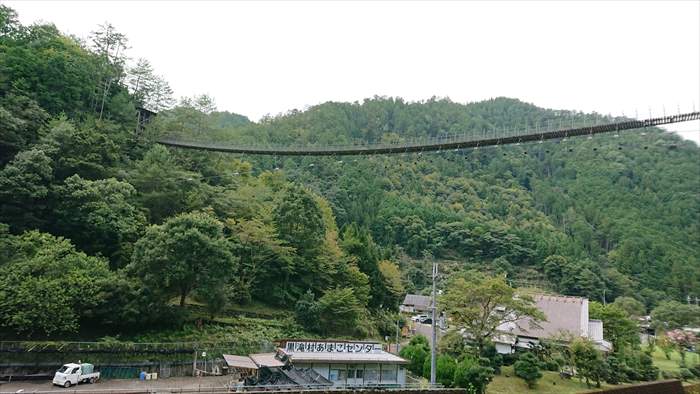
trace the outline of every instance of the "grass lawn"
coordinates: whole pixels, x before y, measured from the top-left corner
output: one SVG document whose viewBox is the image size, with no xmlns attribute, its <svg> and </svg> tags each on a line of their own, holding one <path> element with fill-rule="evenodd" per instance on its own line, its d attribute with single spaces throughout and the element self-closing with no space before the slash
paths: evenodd
<svg viewBox="0 0 700 394">
<path fill-rule="evenodd" d="M 543 377 L 538 382 L 534 389 L 528 389 L 525 381 L 513 375 L 513 366 L 502 367 L 501 375 L 495 376 L 493 380 L 487 387 L 487 394 L 538 393 L 567 394 L 584 392 L 591 390 L 595 390 L 595 388 L 590 389 L 586 386 L 585 382 L 581 383 L 576 379 L 560 379 L 558 372 L 542 371 Z M 612 386 L 601 383 L 601 387 L 610 387 Z"/>
<path fill-rule="evenodd" d="M 571 379 L 561 379 L 557 372 L 542 371 L 543 377 L 538 381 L 537 386 L 533 389 L 528 389 L 525 381 L 515 376 L 513 372 L 513 366 L 503 367 L 501 375 L 495 376 L 492 382 L 487 386 L 487 394 L 504 394 L 527 393 L 535 394 L 556 393 L 569 394 L 595 390 L 595 388 L 588 389 L 586 384 L 579 382 L 577 378 Z M 675 351 L 671 353 L 671 360 L 666 359 L 665 355 L 661 350 L 657 348 L 653 355 L 654 364 L 662 371 L 679 371 L 680 354 Z M 700 363 L 700 355 L 697 353 L 686 353 L 686 362 L 689 367 Z M 601 387 L 616 387 L 602 383 Z"/>
<path fill-rule="evenodd" d="M 668 371 L 679 372 L 680 368 L 679 364 L 680 360 L 680 355 L 677 351 L 673 351 L 670 355 L 671 359 L 669 360 L 666 358 L 662 350 L 657 347 L 652 355 L 654 363 L 661 371 Z M 689 368 L 695 365 L 700 364 L 700 356 L 698 353 L 694 353 L 686 352 L 686 363 Z"/>
</svg>

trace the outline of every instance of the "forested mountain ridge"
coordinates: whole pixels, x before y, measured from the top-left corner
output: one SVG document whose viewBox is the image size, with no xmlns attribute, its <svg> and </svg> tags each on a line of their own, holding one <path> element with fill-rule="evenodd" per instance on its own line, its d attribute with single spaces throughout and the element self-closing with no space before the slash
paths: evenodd
<svg viewBox="0 0 700 394">
<path fill-rule="evenodd" d="M 326 103 L 253 122 L 236 113 L 218 112 L 211 97 L 182 98 L 176 106 L 167 83 L 142 58 L 132 65 L 124 55 L 127 39 L 108 25 L 102 26 L 86 42 L 67 37 L 51 25 L 22 26 L 11 9 L 0 5 L 0 334 L 43 337 L 96 327 L 113 333 L 176 324 L 190 319 L 186 305 L 201 305 L 209 319 L 233 305 L 266 305 L 293 312 L 305 330 L 320 335 L 369 337 L 394 333 L 393 314 L 406 291 L 421 291 L 428 285 L 431 259 L 442 260 L 445 274 L 471 268 L 505 274 L 513 285 L 536 285 L 547 290 L 611 301 L 620 296 L 636 297 L 650 308 L 665 300 L 684 301 L 686 296 L 700 294 L 700 200 L 699 147 L 656 129 L 613 136 L 464 151 L 368 157 L 294 158 L 240 156 L 166 148 L 154 142 L 162 135 L 175 132 L 193 138 L 218 138 L 242 144 L 260 143 L 322 145 L 411 138 L 494 128 L 507 128 L 597 120 L 601 115 L 543 109 L 514 99 L 500 98 L 465 105 L 437 98 L 411 103 L 398 98 L 376 97 L 355 103 Z M 143 131 L 137 127 L 136 108 L 145 106 L 160 112 Z"/>
<path fill-rule="evenodd" d="M 388 156 L 371 158 L 304 159 L 298 162 L 281 158 L 253 161 L 263 168 L 282 168 L 289 178 L 309 185 L 331 202 L 340 227 L 353 223 L 369 229 L 374 239 L 384 246 L 399 245 L 409 256 L 420 257 L 427 251 L 436 257 L 457 258 L 474 263 L 494 263 L 512 274 L 541 268 L 548 255 L 560 255 L 576 263 L 570 272 L 551 272 L 544 279 L 567 286 L 554 289 L 599 300 L 606 289 L 606 298 L 643 293 L 650 306 L 662 295 L 654 291 L 665 291 L 673 298 L 682 299 L 698 290 L 699 210 L 700 165 L 697 145 L 656 129 L 646 133 L 628 132 L 619 137 L 608 136 L 559 142 L 437 154 Z M 421 103 L 406 103 L 402 99 L 376 98 L 359 103 L 327 103 L 225 132 L 230 141 L 301 145 L 349 143 L 354 140 L 391 140 L 459 133 L 465 130 L 554 124 L 587 118 L 590 123 L 601 115 L 546 110 L 512 99 L 501 98 L 465 105 L 434 99 Z M 163 117 L 165 130 L 176 129 Z"/>
</svg>

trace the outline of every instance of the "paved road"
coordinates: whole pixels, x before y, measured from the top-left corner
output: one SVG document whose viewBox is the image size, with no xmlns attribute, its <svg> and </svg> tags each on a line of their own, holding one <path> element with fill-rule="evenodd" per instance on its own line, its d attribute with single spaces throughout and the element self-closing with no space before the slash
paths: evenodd
<svg viewBox="0 0 700 394">
<path fill-rule="evenodd" d="M 120 390 L 139 390 L 157 392 L 169 392 L 182 389 L 203 389 L 216 388 L 220 389 L 229 382 L 230 376 L 216 376 L 214 377 L 182 377 L 142 381 L 135 379 L 122 379 L 104 380 L 94 384 L 81 384 L 67 389 L 52 385 L 50 381 L 22 381 L 6 383 L 0 383 L 0 393 L 16 393 L 20 390 L 25 394 L 35 392 L 51 392 L 67 394 L 77 392 L 82 394 L 86 394 L 91 391 L 103 391 L 114 390 L 115 394 Z"/>
<path fill-rule="evenodd" d="M 417 323 L 416 321 L 415 326 L 416 330 L 416 334 L 421 334 L 427 337 L 429 344 L 432 344 L 432 329 L 430 324 L 425 324 Z M 439 329 L 439 326 L 437 329 L 437 334 L 438 344 L 441 337 L 444 333 L 443 331 Z"/>
</svg>

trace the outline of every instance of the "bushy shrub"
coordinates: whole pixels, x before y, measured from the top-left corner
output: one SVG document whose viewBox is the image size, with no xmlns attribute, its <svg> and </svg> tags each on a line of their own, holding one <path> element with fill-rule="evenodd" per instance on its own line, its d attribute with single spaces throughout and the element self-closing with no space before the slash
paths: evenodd
<svg viewBox="0 0 700 394">
<path fill-rule="evenodd" d="M 615 356 L 609 356 L 606 361 L 608 368 L 608 373 L 605 380 L 610 384 L 619 384 L 624 381 L 628 379 L 627 375 L 629 371 L 628 366 L 621 361 Z"/>
<path fill-rule="evenodd" d="M 503 355 L 498 353 L 495 346 L 492 342 L 487 342 L 489 343 L 484 344 L 480 353 L 480 364 L 483 366 L 489 367 L 493 369 L 495 374 L 500 374 L 503 363 Z"/>
<path fill-rule="evenodd" d="M 680 379 L 681 377 L 679 372 L 671 371 L 662 371 L 661 374 L 664 380 L 665 379 Z"/>
<path fill-rule="evenodd" d="M 620 360 L 627 367 L 625 370 L 628 380 L 633 381 L 652 381 L 657 379 L 659 374 L 659 369 L 653 365 L 653 361 L 652 357 L 645 353 L 640 351 L 632 351 L 620 356 Z"/>
<path fill-rule="evenodd" d="M 485 393 L 486 387 L 493 378 L 493 369 L 479 364 L 477 360 L 471 357 L 467 357 L 457 364 L 454 377 L 453 384 L 454 387 L 465 388 L 469 394 L 481 394 Z"/>
<path fill-rule="evenodd" d="M 459 330 L 455 329 L 451 329 L 441 337 L 438 343 L 438 352 L 441 354 L 446 354 L 458 359 L 468 351 L 465 339 L 463 335 Z"/>
<path fill-rule="evenodd" d="M 295 313 L 296 321 L 307 330 L 315 332 L 320 331 L 318 305 L 316 301 L 315 296 L 309 288 L 306 293 L 299 298 L 295 306 Z"/>
<path fill-rule="evenodd" d="M 376 328 L 379 336 L 384 337 L 395 338 L 397 327 L 397 320 L 399 320 L 399 326 L 402 327 L 406 325 L 406 320 L 404 317 L 392 312 L 384 310 L 380 310 L 378 311 L 373 311 L 369 317 L 369 319 L 360 319 L 360 321 L 366 321 Z"/>
<path fill-rule="evenodd" d="M 696 376 L 687 368 L 681 368 L 679 372 L 680 378 L 685 381 L 689 380 L 694 378 Z"/>
<path fill-rule="evenodd" d="M 688 369 L 698 378 L 700 378 L 700 364 L 697 364 L 690 368 Z"/>
<path fill-rule="evenodd" d="M 560 367 L 559 363 L 553 359 L 549 359 L 542 363 L 543 364 L 542 369 L 555 372 L 559 371 Z"/>
<path fill-rule="evenodd" d="M 415 375 L 420 376 L 423 371 L 423 367 L 426 359 L 429 359 L 429 347 L 427 339 L 421 335 L 417 335 L 411 339 L 408 346 L 402 348 L 400 352 L 400 356 L 410 361 L 407 369 Z"/>
<path fill-rule="evenodd" d="M 554 357 L 551 359 L 557 363 L 559 367 L 566 365 L 566 361 L 563 357 L 558 356 Z"/>
<path fill-rule="evenodd" d="M 436 382 L 441 384 L 446 387 L 451 387 L 454 379 L 455 371 L 457 365 L 454 359 L 447 355 L 438 355 L 436 362 Z M 431 357 L 426 357 L 423 368 L 423 377 L 430 379 L 431 369 Z"/>
<path fill-rule="evenodd" d="M 505 366 L 510 366 L 514 364 L 518 359 L 518 355 L 517 353 L 514 353 L 510 354 L 504 354 L 502 357 L 502 365 Z"/>
<path fill-rule="evenodd" d="M 529 388 L 534 388 L 536 381 L 542 377 L 542 374 L 539 369 L 539 363 L 536 356 L 533 354 L 528 352 L 521 355 L 514 365 L 514 369 L 515 375 L 525 380 Z"/>
</svg>

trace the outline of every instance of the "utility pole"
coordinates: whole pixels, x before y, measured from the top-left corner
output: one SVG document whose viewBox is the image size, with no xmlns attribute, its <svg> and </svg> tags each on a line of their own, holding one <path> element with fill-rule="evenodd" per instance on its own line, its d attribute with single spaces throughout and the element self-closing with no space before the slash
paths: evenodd
<svg viewBox="0 0 700 394">
<path fill-rule="evenodd" d="M 431 367 L 430 382 L 433 386 L 436 382 L 436 348 L 437 344 L 436 319 L 436 281 L 438 269 L 437 262 L 433 260 L 432 281 L 432 329 L 431 352 Z"/>
<path fill-rule="evenodd" d="M 398 355 L 400 351 L 400 337 L 399 332 L 400 328 L 399 326 L 400 322 L 400 318 L 397 318 L 396 333 L 396 354 Z"/>
<path fill-rule="evenodd" d="M 603 305 L 606 306 L 606 300 L 605 296 L 606 290 L 604 287 L 603 292 L 603 298 L 602 296 Z"/>
<path fill-rule="evenodd" d="M 195 346 L 193 362 L 193 372 L 192 376 L 195 377 L 197 376 L 197 372 L 196 374 L 197 368 L 197 350 L 196 346 Z"/>
</svg>

